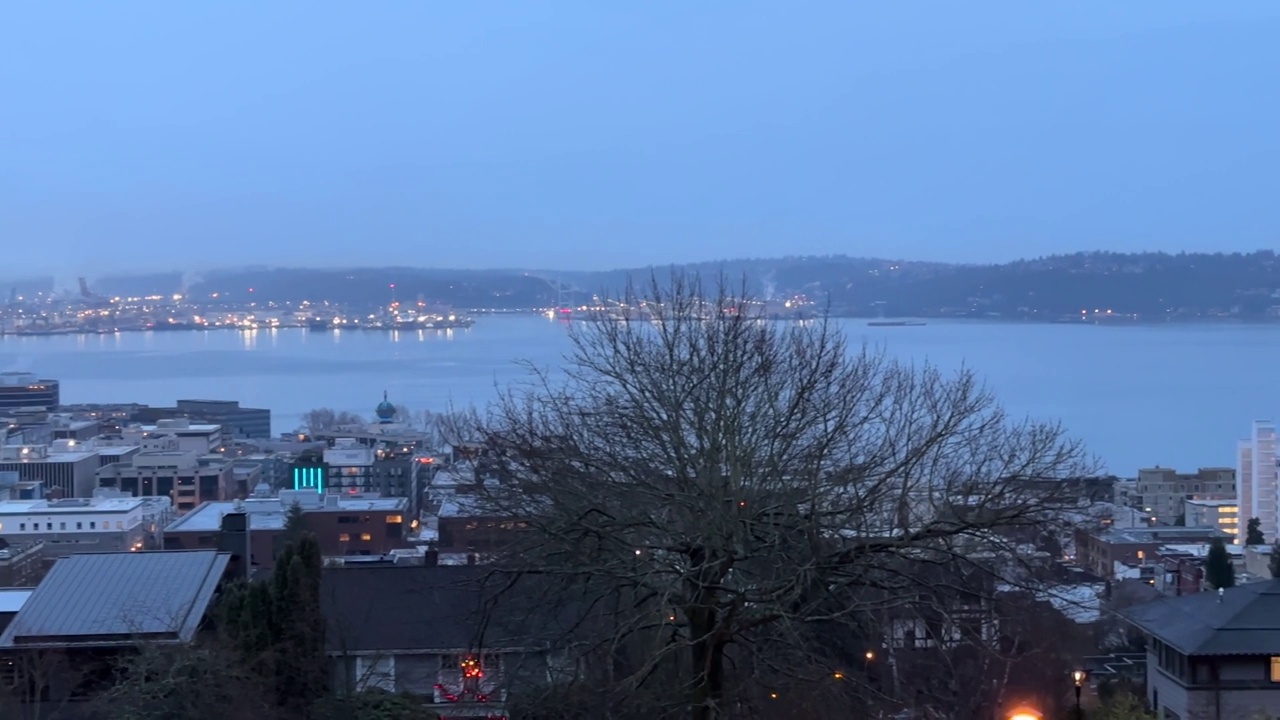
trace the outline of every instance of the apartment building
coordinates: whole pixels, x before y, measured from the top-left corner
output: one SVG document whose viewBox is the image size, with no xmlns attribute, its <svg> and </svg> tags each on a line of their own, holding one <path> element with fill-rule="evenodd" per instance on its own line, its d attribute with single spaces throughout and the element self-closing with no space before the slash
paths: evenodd
<svg viewBox="0 0 1280 720">
<path fill-rule="evenodd" d="M 1194 473 L 1180 473 L 1171 468 L 1156 467 L 1139 470 L 1136 497 L 1140 509 L 1161 525 L 1174 525 L 1181 521 L 1185 523 L 1185 501 L 1190 500 L 1236 500 L 1236 470 L 1229 468 L 1200 468 Z"/>
<path fill-rule="evenodd" d="M 1237 472 L 1238 478 L 1238 505 L 1237 522 L 1239 527 L 1246 527 L 1249 519 L 1256 517 L 1261 521 L 1260 528 L 1267 538 L 1280 538 L 1280 516 L 1277 512 L 1277 498 L 1280 475 L 1277 471 L 1276 446 L 1277 437 L 1274 424 L 1269 421 L 1255 421 L 1252 426 L 1250 436 L 1238 442 Z"/>
</svg>

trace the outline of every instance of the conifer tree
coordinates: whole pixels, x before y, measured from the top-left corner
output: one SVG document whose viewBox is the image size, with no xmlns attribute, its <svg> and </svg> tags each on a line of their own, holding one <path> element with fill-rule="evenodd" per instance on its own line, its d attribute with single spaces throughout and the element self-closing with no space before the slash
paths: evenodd
<svg viewBox="0 0 1280 720">
<path fill-rule="evenodd" d="M 1235 583 L 1234 565 L 1222 539 L 1216 537 L 1212 542 L 1207 556 L 1205 570 L 1205 579 L 1211 588 L 1216 589 L 1233 587 Z"/>
</svg>

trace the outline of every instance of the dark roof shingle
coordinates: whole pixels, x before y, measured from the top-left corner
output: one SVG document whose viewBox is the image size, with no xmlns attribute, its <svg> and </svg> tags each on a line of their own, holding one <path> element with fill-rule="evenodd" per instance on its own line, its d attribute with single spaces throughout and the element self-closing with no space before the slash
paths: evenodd
<svg viewBox="0 0 1280 720">
<path fill-rule="evenodd" d="M 1214 590 L 1178 597 L 1170 597 L 1121 610 L 1119 614 L 1133 624 L 1187 655 L 1230 655 L 1251 654 L 1280 655 L 1280 578 L 1228 588 L 1220 595 Z"/>
<path fill-rule="evenodd" d="M 532 622 L 530 610 L 518 607 L 510 593 L 499 596 L 505 585 L 486 566 L 381 566 L 325 568 L 322 578 L 321 603 L 327 624 L 326 643 L 329 652 L 385 652 L 419 650 L 462 651 L 485 648 L 515 650 L 542 646 L 562 633 L 554 629 L 555 623 Z"/>
</svg>

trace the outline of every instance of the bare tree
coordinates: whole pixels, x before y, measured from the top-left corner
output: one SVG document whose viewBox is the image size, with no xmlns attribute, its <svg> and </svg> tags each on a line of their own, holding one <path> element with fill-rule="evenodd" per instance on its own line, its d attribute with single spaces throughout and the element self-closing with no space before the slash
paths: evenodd
<svg viewBox="0 0 1280 720">
<path fill-rule="evenodd" d="M 331 430 L 335 428 L 347 425 L 358 425 L 364 423 L 364 419 L 357 414 L 346 411 L 336 411 L 331 408 L 324 407 L 313 409 L 303 414 L 302 421 L 299 431 L 316 432 Z"/>
<path fill-rule="evenodd" d="M 644 717 L 687 717 L 699 720 L 754 716 L 774 694 L 764 684 L 832 688 L 838 678 L 854 699 L 875 685 L 848 673 L 868 642 L 891 639 L 896 613 L 909 613 L 917 598 L 939 598 L 938 586 L 980 570 L 1008 583 L 1026 580 L 1018 549 L 1055 520 L 1068 494 L 1044 479 L 1083 475 L 1089 466 L 1080 448 L 1055 424 L 1011 420 L 969 370 L 947 377 L 934 368 L 909 366 L 866 348 L 850 348 L 832 322 L 778 323 L 754 319 L 750 301 L 723 285 L 706 294 L 696 279 L 679 276 L 622 299 L 623 308 L 644 308 L 629 320 L 575 325 L 564 375 L 532 369 L 531 383 L 511 389 L 496 406 L 484 434 L 503 480 L 484 491 L 492 512 L 528 519 L 530 526 L 496 568 L 515 577 L 541 577 L 547 603 L 586 603 L 594 622 L 580 627 L 579 651 L 608 661 L 588 663 L 594 682 L 630 698 L 649 698 Z M 945 606 L 938 606 L 936 628 L 949 628 Z"/>
</svg>

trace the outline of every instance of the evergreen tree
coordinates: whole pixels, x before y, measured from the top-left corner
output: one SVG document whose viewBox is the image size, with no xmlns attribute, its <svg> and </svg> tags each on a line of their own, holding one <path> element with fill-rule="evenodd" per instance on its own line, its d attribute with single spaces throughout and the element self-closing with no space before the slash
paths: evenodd
<svg viewBox="0 0 1280 720">
<path fill-rule="evenodd" d="M 1248 520 L 1247 527 L 1245 544 L 1250 546 L 1266 544 L 1266 539 L 1260 528 L 1260 519 L 1256 517 Z"/>
<path fill-rule="evenodd" d="M 259 676 L 272 679 L 276 704 L 297 714 L 304 713 L 307 706 L 325 695 L 327 674 L 324 639 L 325 622 L 320 608 L 321 552 L 315 536 L 303 531 L 296 541 L 287 543 L 278 555 L 272 576 L 269 581 L 236 584 L 228 588 L 223 598 L 221 616 L 225 635 L 246 665 Z"/>
<path fill-rule="evenodd" d="M 1235 576 L 1233 563 L 1222 539 L 1216 537 L 1212 542 L 1207 556 L 1205 570 L 1205 578 L 1210 587 L 1214 589 L 1227 588 L 1234 586 L 1235 582 Z"/>
<path fill-rule="evenodd" d="M 1270 573 L 1272 578 L 1280 578 L 1280 540 L 1277 540 L 1272 546 L 1269 564 Z"/>
</svg>

